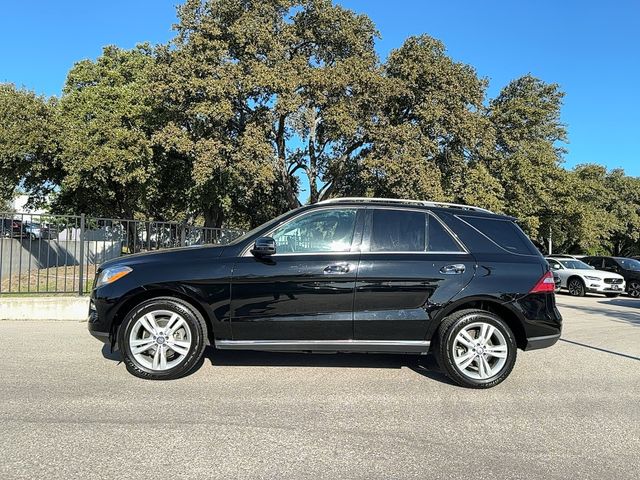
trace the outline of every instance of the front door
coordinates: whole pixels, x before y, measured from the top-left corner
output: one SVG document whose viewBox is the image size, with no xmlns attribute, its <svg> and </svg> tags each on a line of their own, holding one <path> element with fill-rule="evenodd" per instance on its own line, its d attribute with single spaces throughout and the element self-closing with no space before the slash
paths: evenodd
<svg viewBox="0 0 640 480">
<path fill-rule="evenodd" d="M 359 247 L 365 211 L 357 208 L 328 208 L 300 214 L 268 234 L 276 240 L 276 254 L 262 259 L 256 258 L 247 252 L 238 258 L 233 270 L 231 293 L 231 320 L 233 340 L 267 342 L 271 341 L 340 340 L 349 340 L 353 338 L 353 304 L 355 284 L 359 258 Z"/>
<path fill-rule="evenodd" d="M 368 209 L 357 281 L 354 305 L 354 338 L 358 340 L 381 340 L 411 343 L 424 341 L 431 319 L 431 312 L 446 303 L 469 283 L 475 272 L 475 260 L 453 237 L 438 219 L 423 210 L 384 208 Z"/>
</svg>

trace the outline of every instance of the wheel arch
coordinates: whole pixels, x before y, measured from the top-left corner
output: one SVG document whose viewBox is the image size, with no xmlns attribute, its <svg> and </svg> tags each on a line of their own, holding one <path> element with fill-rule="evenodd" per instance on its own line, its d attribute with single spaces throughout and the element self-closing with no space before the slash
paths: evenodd
<svg viewBox="0 0 640 480">
<path fill-rule="evenodd" d="M 514 335 L 518 348 L 523 349 L 527 346 L 527 337 L 523 323 L 524 321 L 518 312 L 508 304 L 490 297 L 477 297 L 475 298 L 467 298 L 450 305 L 440 314 L 437 323 L 437 328 L 434 328 L 430 335 L 433 340 L 441 323 L 447 317 L 461 310 L 474 309 L 486 311 L 494 314 L 501 318 L 509 327 Z"/>
<path fill-rule="evenodd" d="M 579 275 L 574 273 L 575 274 L 572 274 L 568 277 L 566 283 L 568 288 L 568 286 L 569 282 L 574 279 L 578 279 L 583 285 L 584 286 L 586 286 L 586 283 L 584 279 Z"/>
<path fill-rule="evenodd" d="M 210 315 L 205 307 L 196 299 L 179 291 L 174 290 L 167 288 L 154 288 L 156 289 L 142 290 L 132 295 L 123 302 L 118 308 L 113 317 L 110 339 L 112 345 L 117 345 L 118 331 L 126 315 L 134 308 L 141 303 L 154 298 L 167 297 L 173 297 L 187 303 L 194 311 L 198 315 L 204 320 L 207 327 L 208 341 L 212 346 L 214 342 L 213 329 L 213 323 Z"/>
</svg>

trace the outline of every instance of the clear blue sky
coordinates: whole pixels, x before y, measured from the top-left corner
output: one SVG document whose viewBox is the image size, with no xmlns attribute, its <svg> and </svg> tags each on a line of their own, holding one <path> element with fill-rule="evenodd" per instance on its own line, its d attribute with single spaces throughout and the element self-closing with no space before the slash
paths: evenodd
<svg viewBox="0 0 640 480">
<path fill-rule="evenodd" d="M 443 41 L 453 59 L 474 65 L 480 75 L 490 80 L 489 96 L 493 96 L 512 79 L 530 72 L 546 81 L 559 83 L 566 94 L 562 119 L 568 125 L 569 141 L 566 166 L 570 167 L 578 163 L 597 162 L 612 168 L 623 167 L 629 175 L 640 176 L 640 0 L 601 1 L 499 0 L 339 0 L 342 5 L 371 16 L 382 36 L 377 47 L 382 59 L 409 35 L 426 33 Z M 113 0 L 106 2 L 70 0 L 3 1 L 0 19 L 0 82 L 8 81 L 46 95 L 59 95 L 67 71 L 77 60 L 99 56 L 102 46 L 110 43 L 129 49 L 139 42 L 165 42 L 172 37 L 171 25 L 175 22 L 175 0 Z"/>
</svg>

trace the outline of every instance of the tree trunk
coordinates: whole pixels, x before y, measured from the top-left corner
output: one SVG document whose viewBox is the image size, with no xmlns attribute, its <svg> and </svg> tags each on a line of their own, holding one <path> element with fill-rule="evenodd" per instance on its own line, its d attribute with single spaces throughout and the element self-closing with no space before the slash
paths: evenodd
<svg viewBox="0 0 640 480">
<path fill-rule="evenodd" d="M 216 204 L 213 204 L 204 209 L 204 218 L 205 220 L 204 227 L 211 228 L 221 228 L 224 220 L 224 215 L 220 206 Z"/>
<path fill-rule="evenodd" d="M 309 168 L 307 172 L 310 187 L 310 203 L 313 204 L 318 202 L 319 198 L 317 186 L 317 158 L 315 145 L 316 139 L 316 130 L 318 119 L 314 109 L 314 114 L 309 131 L 308 151 L 309 159 Z"/>
<path fill-rule="evenodd" d="M 291 179 L 288 170 L 288 166 L 286 160 L 286 148 L 285 139 L 286 115 L 279 115 L 278 124 L 276 134 L 276 146 L 278 158 L 278 169 L 279 169 L 288 205 L 292 209 L 296 208 L 300 205 L 292 186 Z"/>
</svg>

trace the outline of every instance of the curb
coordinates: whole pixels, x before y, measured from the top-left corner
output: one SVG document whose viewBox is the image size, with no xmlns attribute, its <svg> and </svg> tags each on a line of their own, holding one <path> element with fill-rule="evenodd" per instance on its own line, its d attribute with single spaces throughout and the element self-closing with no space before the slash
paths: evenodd
<svg viewBox="0 0 640 480">
<path fill-rule="evenodd" d="M 66 297 L 62 296 L 54 297 L 51 296 L 47 297 L 16 297 L 0 298 L 0 321 L 5 320 L 45 320 L 68 321 L 82 321 L 87 319 L 89 306 L 89 297 Z"/>
</svg>

